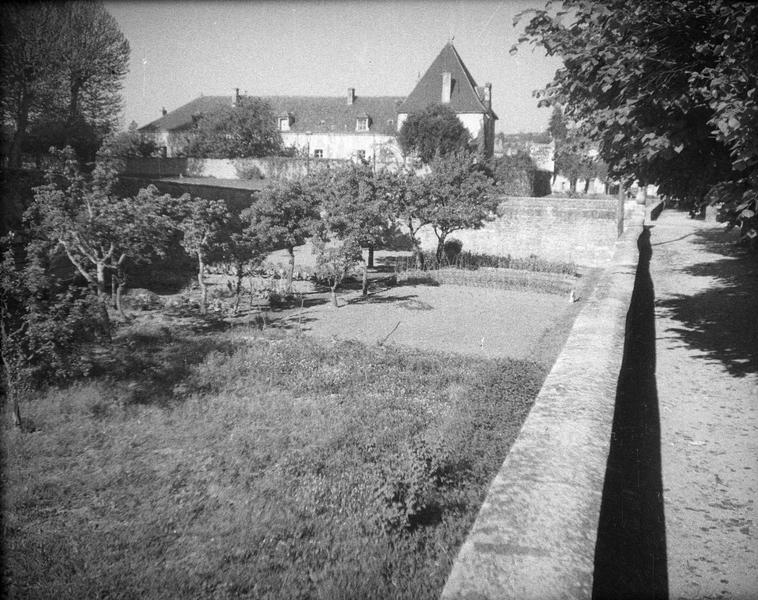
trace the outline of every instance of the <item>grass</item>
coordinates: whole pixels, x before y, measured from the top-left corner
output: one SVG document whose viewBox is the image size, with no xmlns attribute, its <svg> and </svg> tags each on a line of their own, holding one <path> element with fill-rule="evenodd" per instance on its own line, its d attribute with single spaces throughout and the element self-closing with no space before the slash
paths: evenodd
<svg viewBox="0 0 758 600">
<path fill-rule="evenodd" d="M 97 377 L 68 388 L 41 393 L 22 407 L 35 432 L 4 431 L 3 464 L 4 589 L 13 597 L 54 598 L 233 598 L 437 598 L 458 549 L 546 374 L 545 368 L 528 361 L 482 359 L 348 342 L 325 342 L 279 331 L 191 329 L 144 323 L 126 330 L 116 343 L 118 348 Z"/>
</svg>

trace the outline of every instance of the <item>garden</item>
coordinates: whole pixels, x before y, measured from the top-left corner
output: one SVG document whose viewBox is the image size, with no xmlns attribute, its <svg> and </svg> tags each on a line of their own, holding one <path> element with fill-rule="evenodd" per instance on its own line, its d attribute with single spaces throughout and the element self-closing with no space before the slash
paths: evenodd
<svg viewBox="0 0 758 600">
<path fill-rule="evenodd" d="M 11 596 L 70 598 L 92 597 L 437 598 L 457 552 L 582 304 L 574 301 L 590 293 L 597 273 L 540 260 L 470 255 L 447 234 L 456 229 L 448 213 L 439 215 L 441 239 L 437 252 L 426 253 L 411 243 L 399 250 L 378 239 L 386 232 L 368 227 L 377 213 L 338 204 L 366 193 L 369 171 L 351 170 L 320 189 L 318 220 L 304 182 L 287 183 L 267 192 L 245 213 L 229 213 L 222 203 L 165 197 L 148 188 L 133 198 L 116 199 L 69 171 L 67 183 L 41 186 L 25 219 L 36 233 L 20 251 L 11 245 L 3 263 L 3 354 L 7 397 L 3 407 L 3 466 L 4 587 Z M 322 193 L 359 182 L 361 192 Z M 408 199 L 422 183 L 414 180 L 400 188 Z M 314 235 L 325 222 L 330 235 Z M 161 253 L 150 256 L 162 239 Z"/>
</svg>

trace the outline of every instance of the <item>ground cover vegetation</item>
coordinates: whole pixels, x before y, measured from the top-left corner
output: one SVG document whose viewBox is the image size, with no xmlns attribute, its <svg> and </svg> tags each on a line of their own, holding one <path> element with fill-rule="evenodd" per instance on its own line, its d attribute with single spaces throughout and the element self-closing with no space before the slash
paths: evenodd
<svg viewBox="0 0 758 600">
<path fill-rule="evenodd" d="M 755 82 L 758 78 L 758 7 L 750 2 L 683 0 L 661 3 L 650 0 L 640 2 L 565 0 L 560 7 L 549 2 L 544 10 L 526 11 L 516 21 L 528 18 L 520 42 L 541 45 L 551 55 L 561 56 L 563 64 L 547 87 L 537 93 L 540 105 L 561 105 L 565 115 L 587 138 L 598 144 L 600 157 L 607 163 L 610 175 L 624 181 L 658 185 L 659 194 L 684 206 L 701 208 L 708 203 L 721 205 L 722 219 L 740 228 L 741 240 L 755 249 L 758 230 L 755 201 L 758 196 L 758 104 Z"/>
<path fill-rule="evenodd" d="M 506 454 L 546 373 L 532 362 L 481 359 L 347 342 L 331 343 L 277 331 L 241 330 L 224 333 L 166 326 L 144 319 L 119 332 L 113 343 L 124 347 L 86 381 L 41 395 L 23 405 L 35 433 L 6 432 L 4 438 L 4 587 L 11 595 L 70 598 L 95 597 L 436 598 L 491 479 Z"/>
</svg>

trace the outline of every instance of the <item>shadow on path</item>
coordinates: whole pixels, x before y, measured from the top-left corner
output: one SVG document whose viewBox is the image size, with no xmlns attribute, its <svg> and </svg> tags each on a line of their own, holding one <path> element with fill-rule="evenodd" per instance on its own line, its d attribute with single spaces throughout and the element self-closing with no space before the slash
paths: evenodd
<svg viewBox="0 0 758 600">
<path fill-rule="evenodd" d="M 662 490 L 659 407 L 655 374 L 656 365 L 654 307 L 654 290 L 649 268 L 651 256 L 650 230 L 647 226 L 638 241 L 639 261 L 631 303 L 626 322 L 626 338 L 620 376 L 618 381 L 610 451 L 606 470 L 595 555 L 593 597 L 598 599 L 651 598 L 668 598 L 668 585 L 665 526 Z"/>
<path fill-rule="evenodd" d="M 758 276 L 758 261 L 734 245 L 732 237 L 722 229 L 696 232 L 695 243 L 701 245 L 710 253 L 725 256 L 711 261 L 690 265 L 682 270 L 685 274 L 712 279 L 713 283 L 695 294 L 674 294 L 658 303 L 659 307 L 668 311 L 671 319 L 680 323 L 681 327 L 672 327 L 668 330 L 673 332 L 690 347 L 701 352 L 700 357 L 704 360 L 721 363 L 733 377 L 741 377 L 758 372 Z"/>
</svg>

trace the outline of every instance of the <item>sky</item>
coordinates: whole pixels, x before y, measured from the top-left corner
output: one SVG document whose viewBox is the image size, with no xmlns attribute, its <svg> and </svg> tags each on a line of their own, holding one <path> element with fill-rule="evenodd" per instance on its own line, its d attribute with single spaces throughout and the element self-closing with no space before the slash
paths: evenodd
<svg viewBox="0 0 758 600">
<path fill-rule="evenodd" d="M 164 106 L 169 112 L 201 95 L 233 95 L 235 87 L 249 95 L 345 96 L 347 88 L 354 87 L 358 96 L 407 96 L 450 38 L 478 85 L 491 81 L 493 109 L 499 118 L 495 130 L 507 133 L 542 131 L 547 127 L 550 109 L 538 109 L 532 92 L 550 82 L 560 60 L 545 56 L 544 51 L 523 45 L 515 56 L 509 53 L 520 32 L 513 25 L 514 16 L 527 8 L 543 8 L 542 0 L 411 1 L 401 0 L 295 1 L 170 1 L 105 1 L 106 9 L 114 16 L 131 47 L 130 70 L 124 85 L 124 127 L 134 120 L 141 126 L 159 117 Z"/>
</svg>

